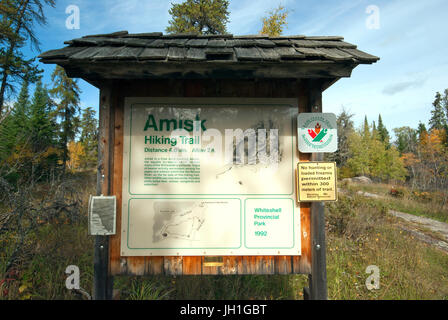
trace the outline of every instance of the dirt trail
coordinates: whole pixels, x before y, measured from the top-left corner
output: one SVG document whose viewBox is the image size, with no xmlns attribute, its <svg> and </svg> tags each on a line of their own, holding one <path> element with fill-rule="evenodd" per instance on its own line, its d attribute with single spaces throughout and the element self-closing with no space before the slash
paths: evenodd
<svg viewBox="0 0 448 320">
<path fill-rule="evenodd" d="M 390 214 L 403 220 L 407 223 L 400 223 L 400 228 L 414 235 L 415 237 L 424 242 L 432 245 L 448 253 L 448 223 L 445 223 L 432 219 L 392 210 L 388 210 Z M 384 197 L 376 194 L 358 191 L 358 194 L 366 197 L 379 199 Z"/>
</svg>

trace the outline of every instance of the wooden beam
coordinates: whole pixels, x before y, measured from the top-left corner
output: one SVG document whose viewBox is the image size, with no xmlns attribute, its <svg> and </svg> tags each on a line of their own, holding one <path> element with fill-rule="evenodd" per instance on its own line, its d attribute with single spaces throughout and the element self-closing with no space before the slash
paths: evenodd
<svg viewBox="0 0 448 320">
<path fill-rule="evenodd" d="M 312 270 L 309 276 L 309 298 L 313 300 L 327 300 L 327 284 L 326 261 L 325 219 L 324 212 L 324 202 L 315 202 L 311 204 L 311 256 L 312 262 L 311 266 Z M 322 113 L 322 82 L 310 81 L 308 110 L 313 113 Z M 323 161 L 323 153 L 313 153 L 311 156 L 311 161 Z"/>
<path fill-rule="evenodd" d="M 233 63 L 223 63 L 215 62 L 195 63 L 171 61 L 170 63 L 158 62 L 149 60 L 131 64 L 123 62 L 106 63 L 98 62 L 94 64 L 82 61 L 70 61 L 70 63 L 60 62 L 70 77 L 82 78 L 90 81 L 110 79 L 114 80 L 131 79 L 207 79 L 276 79 L 295 79 L 312 78 L 316 79 L 350 77 L 352 70 L 355 66 L 353 62 L 337 63 L 330 61 L 322 61 L 318 60 L 298 62 L 291 63 L 287 62 L 278 63 L 274 62 L 266 63 L 243 62 Z"/>
<path fill-rule="evenodd" d="M 111 123 L 111 92 L 110 88 L 102 88 L 100 95 L 99 121 L 98 156 L 97 179 L 97 195 L 109 195 L 110 189 L 110 175 L 111 159 L 110 140 L 113 135 L 110 131 Z M 109 236 L 96 236 L 94 247 L 94 273 L 93 298 L 96 300 L 104 300 L 111 298 L 112 288 L 112 280 L 109 275 Z"/>
</svg>

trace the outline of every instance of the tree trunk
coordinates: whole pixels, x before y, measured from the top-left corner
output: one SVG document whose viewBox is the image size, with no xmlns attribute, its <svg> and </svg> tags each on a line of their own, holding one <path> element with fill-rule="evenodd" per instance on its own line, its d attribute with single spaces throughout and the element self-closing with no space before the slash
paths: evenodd
<svg viewBox="0 0 448 320">
<path fill-rule="evenodd" d="M 67 142 L 68 144 L 68 106 L 65 106 L 64 111 L 64 116 L 63 135 L 63 176 L 65 176 L 66 166 L 67 161 L 68 157 Z"/>
</svg>

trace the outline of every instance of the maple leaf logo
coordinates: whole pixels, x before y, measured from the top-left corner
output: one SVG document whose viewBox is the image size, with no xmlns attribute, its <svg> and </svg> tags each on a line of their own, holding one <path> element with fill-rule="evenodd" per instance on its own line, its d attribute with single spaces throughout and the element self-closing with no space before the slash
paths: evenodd
<svg viewBox="0 0 448 320">
<path fill-rule="evenodd" d="M 322 142 L 322 139 L 326 136 L 328 129 L 326 129 L 322 130 L 321 125 L 318 123 L 317 122 L 314 129 L 308 129 L 308 134 L 314 139 L 311 141 L 316 142 Z"/>
</svg>

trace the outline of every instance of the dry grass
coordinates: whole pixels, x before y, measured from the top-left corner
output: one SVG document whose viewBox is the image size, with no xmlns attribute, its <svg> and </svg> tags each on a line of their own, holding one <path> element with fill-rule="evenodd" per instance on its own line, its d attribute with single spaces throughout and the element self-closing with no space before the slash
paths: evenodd
<svg viewBox="0 0 448 320">
<path fill-rule="evenodd" d="M 352 199 L 344 198 L 330 210 L 329 215 L 338 217 L 340 210 L 348 206 L 352 208 L 351 216 L 344 222 L 345 228 L 328 234 L 328 274 L 329 294 L 331 299 L 391 299 L 395 300 L 412 299 L 448 299 L 448 254 L 418 241 L 411 235 L 401 230 L 396 219 L 387 215 L 382 209 L 377 207 L 378 203 L 354 195 Z M 368 276 L 365 269 L 370 265 L 377 265 L 380 270 L 380 289 L 370 291 L 366 289 L 365 281 Z M 332 229 L 331 218 L 329 228 Z"/>
</svg>

